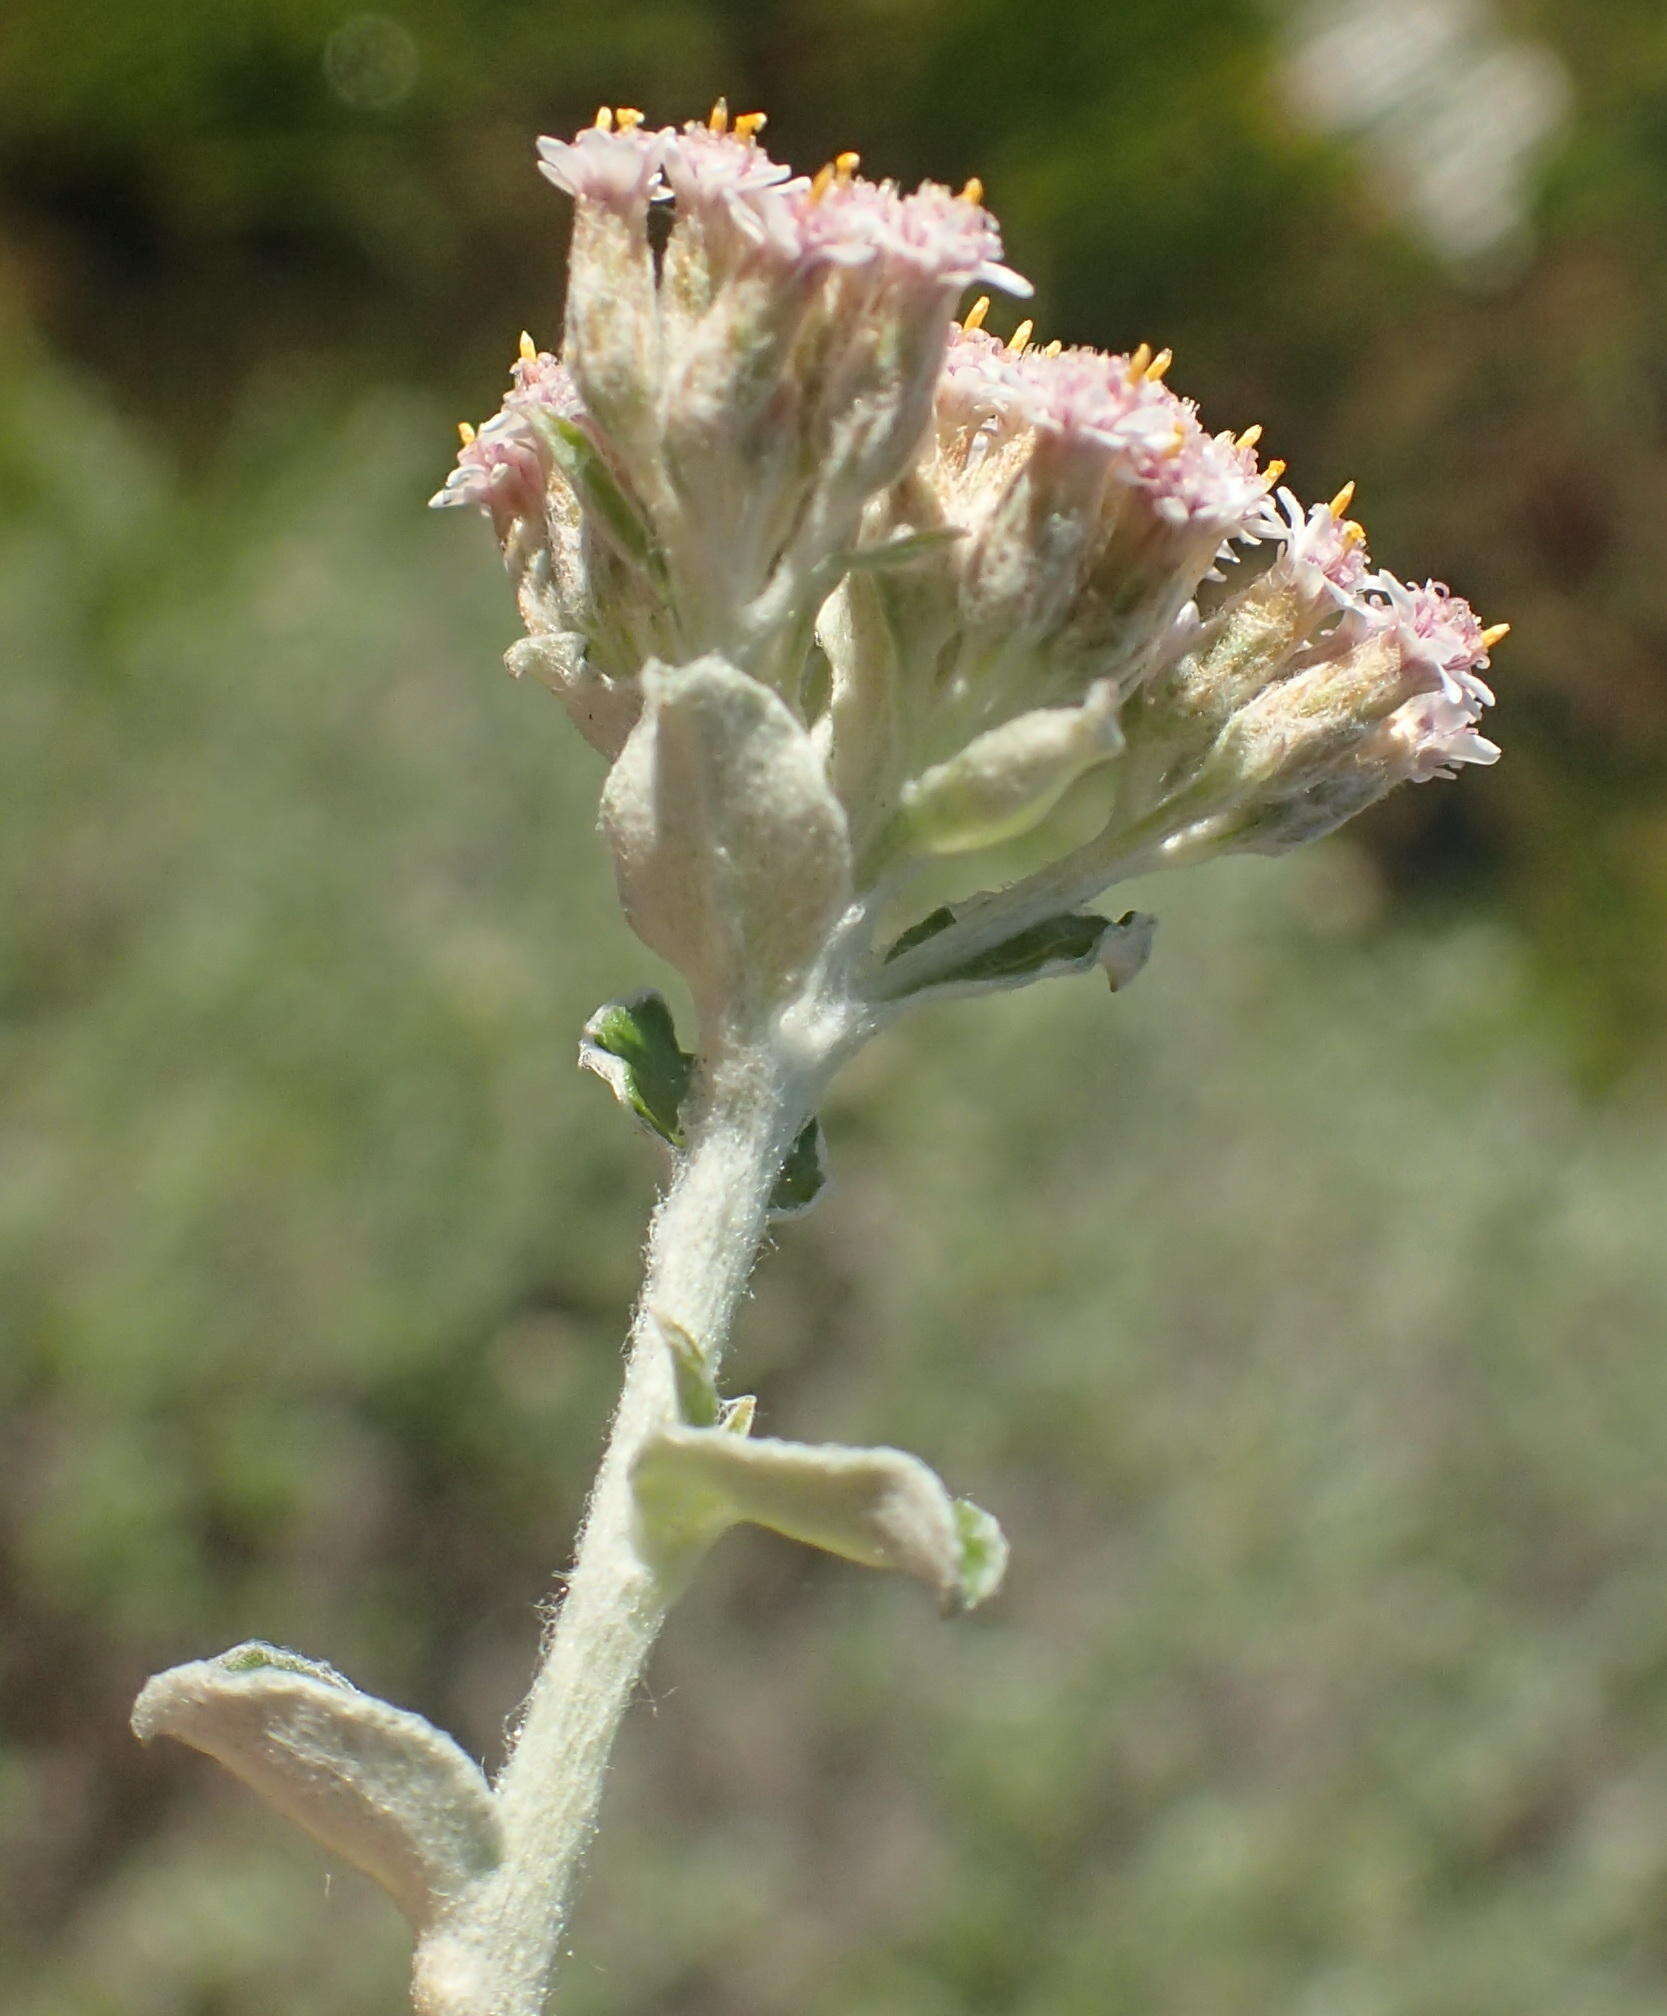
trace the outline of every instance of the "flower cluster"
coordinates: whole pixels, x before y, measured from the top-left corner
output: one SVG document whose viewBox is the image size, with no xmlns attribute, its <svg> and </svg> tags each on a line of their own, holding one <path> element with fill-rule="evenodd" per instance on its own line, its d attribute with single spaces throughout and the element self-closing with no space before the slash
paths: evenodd
<svg viewBox="0 0 1667 2016">
<path fill-rule="evenodd" d="M 1024 882 L 976 903 L 978 948 L 1092 896 L 1128 871 L 1228 847 L 1277 852 L 1330 829 L 1391 788 L 1497 758 L 1475 724 L 1492 696 L 1479 675 L 1505 626 L 1484 630 L 1460 597 L 1373 569 L 1348 491 L 1308 510 L 1257 457 L 1260 429 L 1212 433 L 1165 381 L 1171 356 L 1035 344 L 1027 321 L 1004 343 L 986 331 L 987 294 L 957 323 L 960 298 L 979 283 L 1023 295 L 977 183 L 912 191 L 863 179 L 851 154 L 804 178 L 766 154 L 756 113 L 731 122 L 721 104 L 706 123 L 651 130 L 634 110 L 605 111 L 576 139 L 539 142 L 541 170 L 576 206 L 562 359 L 524 342 L 502 409 L 466 442 L 438 502 L 481 506 L 498 533 L 528 632 L 509 663 L 550 683 L 610 761 L 615 850 L 671 824 L 672 758 L 626 746 L 706 688 L 693 667 L 721 666 L 724 696 L 703 731 L 796 736 L 818 805 L 796 829 L 835 835 L 843 866 L 822 919 L 876 906 L 921 857 L 972 854 L 1035 830 L 1097 788 L 1099 830 Z M 957 918 L 931 959 L 974 948 Z M 626 775 L 657 809 L 619 811 Z M 1222 563 L 1261 559 L 1235 589 Z"/>
</svg>

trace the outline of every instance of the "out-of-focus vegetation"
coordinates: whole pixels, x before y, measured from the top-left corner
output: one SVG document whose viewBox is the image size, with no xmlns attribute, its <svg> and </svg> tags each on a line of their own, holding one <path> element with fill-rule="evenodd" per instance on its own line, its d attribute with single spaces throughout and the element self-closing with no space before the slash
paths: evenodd
<svg viewBox="0 0 1667 2016">
<path fill-rule="evenodd" d="M 1413 242 L 1346 146 L 1303 131 L 1278 88 L 1272 16 L 1233 4 L 1015 7 L 994 0 L 530 6 L 451 0 L 361 17 L 315 1 L 12 3 L 0 28 L 0 1074 L 0 1899 L 0 1935 L 20 2016 L 349 2016 L 399 2005 L 404 1937 L 381 1901 L 184 1753 L 140 1754 L 124 1720 L 145 1673 L 258 1632 L 326 1657 L 495 1757 L 600 1437 L 655 1170 L 649 1149 L 570 1065 L 578 1025 L 602 997 L 663 978 L 618 921 L 590 823 L 597 777 L 547 697 L 497 673 L 512 624 L 484 530 L 422 514 L 457 413 L 490 409 L 519 325 L 556 326 L 562 206 L 529 172 L 529 139 L 621 99 L 684 117 L 727 89 L 800 161 L 856 144 L 877 170 L 986 178 L 1050 335 L 1175 343 L 1178 381 L 1220 422 L 1260 419 L 1311 495 L 1354 474 L 1381 559 L 1443 574 L 1518 632 L 1499 655 L 1498 771 L 1401 795 L 1362 832 L 1286 864 L 1242 863 L 1130 892 L 1165 920 L 1151 971 L 1115 1003 L 1086 982 L 932 1014 L 857 1065 L 827 1118 L 837 1186 L 764 1265 L 736 1364 L 780 1431 L 902 1442 L 1003 1514 L 1016 1548 L 1008 1594 L 952 1629 L 904 1590 L 765 1540 L 728 1541 L 675 1621 L 617 1770 L 564 2006 L 696 2016 L 1265 2016 L 1657 2016 L 1667 1997 L 1667 1185 L 1661 1009 L 1667 989 L 1667 29 L 1649 1 L 1504 9 L 1569 67 L 1572 121 L 1535 194 L 1536 250 L 1511 274 L 1449 274 Z"/>
</svg>

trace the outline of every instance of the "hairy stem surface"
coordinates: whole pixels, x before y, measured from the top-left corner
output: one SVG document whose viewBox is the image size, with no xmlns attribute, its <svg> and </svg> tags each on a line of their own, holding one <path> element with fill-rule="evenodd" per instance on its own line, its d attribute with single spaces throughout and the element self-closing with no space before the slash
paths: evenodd
<svg viewBox="0 0 1667 2016">
<path fill-rule="evenodd" d="M 436 2016 L 540 2016 L 547 2009 L 578 1868 L 594 1830 L 606 1766 L 620 1723 L 674 1595 L 636 1549 L 631 1467 L 646 1439 L 679 1419 L 673 1367 L 656 1319 L 670 1319 L 699 1341 L 715 1368 L 765 1233 L 768 1198 L 787 1149 L 809 1113 L 809 1088 L 755 1054 L 723 1058 L 704 1077 L 686 1151 L 651 1223 L 643 1285 L 632 1327 L 622 1394 L 582 1528 L 573 1571 L 507 1762 L 495 1788 L 505 1847 L 503 1862 L 418 1956 L 417 2007 Z"/>
</svg>

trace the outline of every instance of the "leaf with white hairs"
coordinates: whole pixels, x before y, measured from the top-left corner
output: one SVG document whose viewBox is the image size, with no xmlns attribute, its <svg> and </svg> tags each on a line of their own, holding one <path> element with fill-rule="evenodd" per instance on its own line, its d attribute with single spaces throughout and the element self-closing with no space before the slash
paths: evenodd
<svg viewBox="0 0 1667 2016">
<path fill-rule="evenodd" d="M 995 1591 L 1005 1567 L 1007 1546 L 995 1519 L 967 1501 L 953 1499 L 937 1475 L 921 1460 L 895 1448 L 805 1444 L 769 1438 L 752 1439 L 725 1427 L 664 1429 L 643 1446 L 633 1469 L 640 1539 L 650 1558 L 681 1572 L 730 1526 L 751 1522 L 868 1567 L 899 1570 L 933 1587 L 946 1609 L 970 1609 Z"/>
<path fill-rule="evenodd" d="M 213 1757 L 316 1840 L 374 1878 L 419 1930 L 498 1861 L 501 1847 L 491 1793 L 480 1770 L 451 1739 L 421 1717 L 364 1693 L 327 1665 L 254 1640 L 212 1659 L 179 1666 L 153 1677 L 138 1696 L 131 1723 L 142 1741 L 166 1734 Z"/>
</svg>

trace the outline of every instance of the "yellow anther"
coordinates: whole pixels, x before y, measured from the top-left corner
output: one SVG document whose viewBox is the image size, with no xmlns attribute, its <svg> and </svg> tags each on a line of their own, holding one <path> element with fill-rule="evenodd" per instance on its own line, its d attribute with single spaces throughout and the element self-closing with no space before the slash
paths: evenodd
<svg viewBox="0 0 1667 2016">
<path fill-rule="evenodd" d="M 711 108 L 707 122 L 708 130 L 716 135 L 727 132 L 729 121 L 727 102 L 721 95 Z"/>
<path fill-rule="evenodd" d="M 1341 527 L 1341 532 L 1346 544 L 1350 546 L 1364 544 L 1366 537 L 1365 529 L 1358 521 L 1345 520 Z"/>
<path fill-rule="evenodd" d="M 1166 348 L 1157 354 L 1142 374 L 1147 381 L 1156 383 L 1161 381 L 1171 366 L 1173 359 L 1172 349 Z"/>
<path fill-rule="evenodd" d="M 1263 474 L 1264 488 L 1271 489 L 1276 484 L 1289 466 L 1285 460 L 1277 458 L 1267 464 Z"/>
<path fill-rule="evenodd" d="M 1041 355 L 1052 358 L 1060 355 L 1064 347 L 1062 339 L 1053 339 L 1043 348 Z"/>
<path fill-rule="evenodd" d="M 1353 498 L 1357 484 L 1351 479 L 1332 498 L 1328 507 L 1333 517 L 1342 518 Z"/>
<path fill-rule="evenodd" d="M 737 137 L 750 143 L 767 122 L 767 113 L 756 111 L 737 116 L 734 125 L 734 132 Z"/>
<path fill-rule="evenodd" d="M 982 328 L 991 305 L 991 297 L 986 294 L 978 296 L 962 321 L 963 331 L 974 332 Z"/>
<path fill-rule="evenodd" d="M 458 421 L 457 429 L 461 444 L 466 447 L 472 444 L 476 438 L 477 432 L 476 427 L 465 421 Z"/>
<path fill-rule="evenodd" d="M 1500 622 L 1487 627 L 1482 633 L 1481 641 L 1485 649 L 1490 650 L 1506 636 L 1510 633 L 1512 627 L 1509 622 Z"/>
<path fill-rule="evenodd" d="M 860 165 L 861 155 L 855 151 L 847 150 L 836 155 L 833 165 L 837 181 L 845 182 L 850 180 Z"/>
<path fill-rule="evenodd" d="M 632 131 L 644 123 L 644 115 L 639 109 L 628 107 L 618 107 L 615 112 L 615 120 L 620 131 Z"/>
<path fill-rule="evenodd" d="M 981 204 L 984 196 L 984 186 L 980 177 L 971 176 L 964 184 L 959 193 L 960 200 L 976 206 Z"/>
<path fill-rule="evenodd" d="M 1240 449 L 1253 448 L 1262 437 L 1264 430 L 1261 423 L 1253 423 L 1238 436 L 1235 445 Z"/>
<path fill-rule="evenodd" d="M 835 179 L 835 167 L 831 163 L 818 170 L 811 182 L 810 197 L 812 201 L 820 201 Z"/>
<path fill-rule="evenodd" d="M 1034 320 L 1027 318 L 1017 326 L 1008 340 L 1006 348 L 1012 354 L 1021 356 L 1029 344 L 1034 328 Z"/>
<path fill-rule="evenodd" d="M 593 123 L 596 130 L 607 132 L 613 130 L 614 116 L 612 109 L 604 105 L 599 107 Z"/>
<path fill-rule="evenodd" d="M 1143 341 L 1129 358 L 1127 373 L 1128 382 L 1132 384 L 1143 376 L 1152 360 L 1153 353 L 1149 344 Z"/>
<path fill-rule="evenodd" d="M 538 353 L 534 340 L 528 331 L 524 330 L 520 333 L 518 348 L 520 359 L 526 362 L 532 362 L 536 360 Z"/>
<path fill-rule="evenodd" d="M 1176 425 L 1171 440 L 1162 451 L 1165 459 L 1174 459 L 1182 452 L 1187 436 L 1184 428 Z"/>
</svg>

